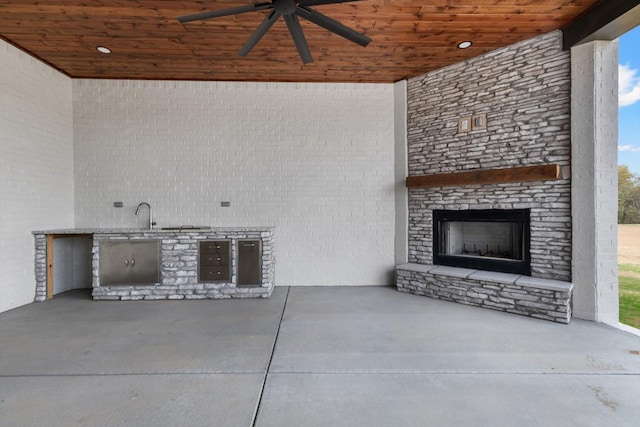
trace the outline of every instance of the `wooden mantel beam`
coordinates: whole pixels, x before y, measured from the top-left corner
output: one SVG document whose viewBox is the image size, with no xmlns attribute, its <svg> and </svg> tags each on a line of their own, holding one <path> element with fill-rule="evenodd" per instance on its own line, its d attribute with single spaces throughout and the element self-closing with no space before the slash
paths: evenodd
<svg viewBox="0 0 640 427">
<path fill-rule="evenodd" d="M 485 170 L 475 170 L 471 171 L 406 177 L 406 187 L 411 188 L 472 185 L 510 183 L 516 182 L 537 181 L 552 180 L 560 178 L 560 166 L 556 164 L 509 168 Z"/>
</svg>

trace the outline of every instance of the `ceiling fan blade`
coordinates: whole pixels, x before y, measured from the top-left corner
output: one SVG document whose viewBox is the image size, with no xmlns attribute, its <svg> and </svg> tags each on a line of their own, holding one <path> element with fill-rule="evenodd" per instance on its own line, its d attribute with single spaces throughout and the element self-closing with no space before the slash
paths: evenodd
<svg viewBox="0 0 640 427">
<path fill-rule="evenodd" d="M 298 19 L 295 14 L 284 15 L 287 26 L 302 60 L 304 64 L 314 62 L 312 57 L 306 40 Z"/>
<path fill-rule="evenodd" d="M 273 25 L 281 15 L 281 13 L 274 10 L 268 15 L 254 32 L 249 38 L 243 46 L 238 53 L 238 56 L 246 56 L 265 34 Z"/>
<path fill-rule="evenodd" d="M 298 7 L 296 11 L 297 15 L 314 23 L 351 41 L 364 47 L 368 45 L 371 41 L 371 39 L 340 23 L 319 12 L 307 7 Z"/>
<path fill-rule="evenodd" d="M 211 11 L 178 17 L 177 20 L 181 23 L 185 23 L 195 21 L 208 19 L 232 15 L 267 9 L 273 7 L 272 3 L 259 3 L 250 5 L 224 9 L 215 11 Z"/>
<path fill-rule="evenodd" d="M 298 6 L 314 6 L 328 4 L 343 3 L 348 2 L 363 1 L 361 0 L 300 0 L 298 4 L 300 5 Z"/>
</svg>

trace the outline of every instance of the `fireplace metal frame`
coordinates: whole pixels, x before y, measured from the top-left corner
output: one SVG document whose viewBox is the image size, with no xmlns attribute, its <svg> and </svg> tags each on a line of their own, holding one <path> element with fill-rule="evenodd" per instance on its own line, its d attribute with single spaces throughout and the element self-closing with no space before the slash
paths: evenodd
<svg viewBox="0 0 640 427">
<path fill-rule="evenodd" d="M 530 209 L 516 209 L 510 210 L 494 209 L 475 210 L 433 210 L 433 264 L 499 272 L 520 274 L 530 276 L 531 272 L 530 237 Z M 488 257 L 461 256 L 441 253 L 445 243 L 440 228 L 440 224 L 447 221 L 466 222 L 517 222 L 522 223 L 522 260 L 500 259 Z"/>
</svg>

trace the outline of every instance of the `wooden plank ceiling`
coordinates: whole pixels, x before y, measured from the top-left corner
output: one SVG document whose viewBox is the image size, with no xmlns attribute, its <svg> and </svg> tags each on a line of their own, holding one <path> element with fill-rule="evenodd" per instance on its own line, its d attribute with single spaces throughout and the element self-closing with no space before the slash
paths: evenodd
<svg viewBox="0 0 640 427">
<path fill-rule="evenodd" d="M 178 1 L 174 0 L 34 0 L 0 0 L 0 37 L 75 78 L 151 79 L 316 82 L 393 82 L 418 75 L 564 26 L 595 4 L 598 0 L 364 0 L 356 2 L 315 6 L 316 10 L 370 37 L 373 41 L 366 47 L 361 47 L 308 21 L 300 20 L 313 57 L 314 63 L 303 65 L 283 20 L 279 20 L 244 59 L 235 54 L 265 17 L 266 10 L 184 24 L 180 24 L 175 18 L 183 15 L 250 4 L 251 0 Z M 474 43 L 466 50 L 458 49 L 457 44 L 466 39 Z M 112 54 L 101 54 L 96 49 L 99 45 L 112 49 Z"/>
</svg>

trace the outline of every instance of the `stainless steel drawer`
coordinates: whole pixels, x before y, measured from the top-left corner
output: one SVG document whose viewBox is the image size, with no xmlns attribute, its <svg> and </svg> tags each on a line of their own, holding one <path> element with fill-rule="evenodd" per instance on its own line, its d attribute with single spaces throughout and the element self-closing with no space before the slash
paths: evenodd
<svg viewBox="0 0 640 427">
<path fill-rule="evenodd" d="M 226 240 L 221 240 L 219 241 L 204 241 L 200 242 L 199 246 L 199 250 L 201 254 L 208 253 L 206 254 L 213 253 L 228 254 L 230 251 L 230 241 Z"/>
<path fill-rule="evenodd" d="M 226 266 L 230 265 L 230 258 L 228 253 L 201 253 L 199 259 L 200 265 L 207 266 Z"/>
<path fill-rule="evenodd" d="M 200 265 L 199 272 L 199 281 L 204 282 L 215 282 L 217 281 L 226 282 L 230 281 L 230 270 L 229 266 L 208 266 Z"/>
</svg>

